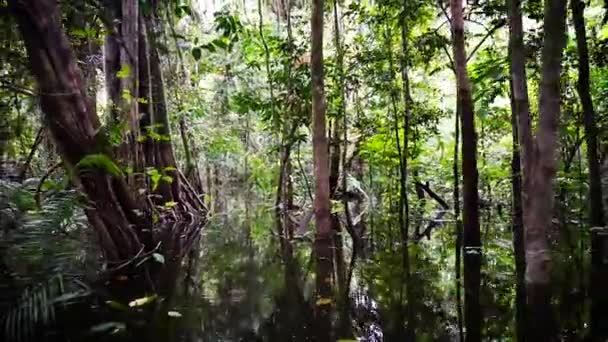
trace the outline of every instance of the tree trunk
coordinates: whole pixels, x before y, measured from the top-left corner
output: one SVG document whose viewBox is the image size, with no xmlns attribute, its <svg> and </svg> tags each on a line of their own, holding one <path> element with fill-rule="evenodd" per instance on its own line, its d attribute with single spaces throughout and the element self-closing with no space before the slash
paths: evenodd
<svg viewBox="0 0 608 342">
<path fill-rule="evenodd" d="M 455 263 L 454 267 L 455 271 L 456 303 L 457 316 L 459 337 L 460 341 L 464 341 L 463 317 L 462 298 L 462 279 L 461 275 L 462 271 L 461 265 L 462 241 L 462 231 L 463 229 L 460 217 L 460 189 L 459 162 L 458 164 L 459 154 L 460 126 L 460 113 L 459 106 L 457 106 L 454 121 L 454 136 L 455 142 L 454 146 L 453 175 L 453 190 L 455 227 Z"/>
<path fill-rule="evenodd" d="M 404 219 L 404 254 L 404 265 L 407 307 L 406 306 L 407 318 L 406 340 L 412 341 L 416 341 L 416 325 L 415 302 L 415 296 L 413 290 L 414 285 L 411 278 L 411 264 L 408 244 L 409 240 L 410 212 L 409 201 L 407 192 L 408 174 L 409 135 L 410 129 L 410 122 L 411 100 L 409 74 L 407 58 L 409 58 L 408 53 L 408 36 L 407 13 L 408 7 L 407 0 L 403 0 L 403 9 L 400 18 L 402 50 L 401 67 L 401 75 L 403 86 L 403 103 L 404 107 L 403 120 L 404 142 L 402 158 L 402 170 L 401 172 Z"/>
<path fill-rule="evenodd" d="M 553 309 L 551 303 L 551 253 L 547 234 L 552 224 L 553 214 L 553 180 L 557 169 L 556 157 L 560 107 L 560 81 L 562 52 L 565 42 L 565 24 L 566 0 L 549 0 L 545 3 L 544 36 L 539 103 L 539 122 L 535 139 L 533 138 L 528 105 L 523 42 L 523 33 L 519 16 L 513 15 L 511 31 L 511 62 L 514 104 L 518 112 L 519 145 L 521 149 L 523 184 L 523 205 L 524 237 L 526 260 L 525 280 L 530 316 L 530 340 L 556 341 L 559 337 Z"/>
<path fill-rule="evenodd" d="M 578 53 L 578 77 L 577 88 L 583 109 L 587 151 L 587 160 L 589 172 L 589 222 L 591 227 L 591 273 L 590 277 L 591 307 L 591 336 L 594 341 L 605 340 L 608 336 L 608 294 L 605 290 L 608 286 L 608 267 L 603 260 L 607 252 L 605 246 L 605 238 L 597 227 L 604 227 L 602 200 L 602 191 L 597 146 L 597 129 L 594 109 L 590 91 L 589 57 L 585 27 L 584 13 L 585 3 L 580 0 L 570 0 Z"/>
<path fill-rule="evenodd" d="M 145 139 L 142 144 L 142 150 L 144 165 L 146 167 L 153 167 L 156 165 L 155 150 L 155 141 L 147 132 L 152 129 L 152 102 L 150 73 L 149 54 L 150 56 L 148 41 L 146 24 L 144 19 L 140 15 L 139 44 L 139 70 L 138 89 L 139 95 L 142 100 L 139 104 L 139 111 L 141 114 L 139 125 L 141 134 Z"/>
<path fill-rule="evenodd" d="M 170 201 L 181 202 L 181 182 L 177 170 L 177 165 L 174 154 L 171 141 L 170 123 L 169 122 L 160 57 L 157 46 L 157 39 L 159 32 L 157 18 L 150 16 L 147 21 L 146 26 L 148 30 L 149 55 L 151 90 L 153 113 L 152 120 L 153 128 L 159 136 L 157 143 L 156 166 L 158 171 L 171 177 L 171 181 L 161 180 L 159 185 L 159 189 L 165 202 Z"/>
<path fill-rule="evenodd" d="M 94 205 L 94 209 L 86 209 L 89 220 L 98 232 L 107 260 L 116 262 L 136 255 L 143 245 L 138 233 L 150 223 L 145 214 L 147 208 L 136 201 L 126 184 L 125 179 L 119 175 L 111 176 L 104 170 L 78 170 L 76 164 L 86 156 L 96 154 L 107 154 L 97 135 L 100 124 L 98 118 L 87 97 L 83 80 L 67 38 L 61 27 L 61 18 L 56 1 L 52 0 L 10 1 L 11 9 L 17 20 L 27 48 L 32 72 L 36 79 L 40 90 L 40 103 L 65 164 L 77 174 L 77 181 Z M 69 94 L 65 96 L 53 96 L 58 93 Z"/>
<path fill-rule="evenodd" d="M 315 312 L 317 342 L 332 342 L 331 323 L 331 316 L 333 301 L 332 280 L 333 267 L 332 262 L 333 258 L 332 253 L 333 239 L 331 225 L 328 146 L 326 131 L 326 119 L 325 115 L 326 109 L 324 87 L 323 45 L 324 0 L 313 0 L 311 20 L 311 72 L 312 94 L 313 153 L 315 176 L 315 190 L 314 207 L 316 223 L 316 231 L 314 249 L 316 264 L 316 287 Z"/>
<path fill-rule="evenodd" d="M 524 277 L 525 269 L 525 256 L 522 203 L 522 188 L 521 165 L 518 138 L 517 113 L 517 109 L 513 95 L 513 91 L 511 89 L 511 115 L 512 137 L 513 145 L 512 149 L 511 172 L 512 202 L 511 223 L 516 275 L 515 318 L 516 325 L 515 326 L 517 341 L 522 342 L 526 341 L 528 335 L 527 322 L 525 281 Z M 519 0 L 513 1 L 519 3 Z"/>
<path fill-rule="evenodd" d="M 478 199 L 478 184 L 477 155 L 474 109 L 470 84 L 467 71 L 467 58 L 465 50 L 464 23 L 462 2 L 455 0 L 451 0 L 453 53 L 457 84 L 457 96 L 460 109 L 462 128 L 462 158 L 463 192 L 464 260 L 465 315 L 466 341 L 481 341 L 482 317 L 479 299 L 481 276 L 480 272 L 481 264 L 481 244 Z"/>
<path fill-rule="evenodd" d="M 520 153 L 522 142 L 522 133 L 519 128 L 518 121 L 529 120 L 529 107 L 523 38 L 523 32 L 521 6 L 521 0 L 509 0 L 507 4 L 509 25 L 509 46 L 510 66 L 512 75 L 510 84 L 511 88 L 511 118 L 513 141 L 513 146 L 511 167 L 512 177 L 512 226 L 516 273 L 516 335 L 518 341 L 526 341 L 529 335 L 527 326 L 528 322 L 527 316 L 525 274 L 526 265 L 525 256 L 523 211 L 522 207 L 527 187 L 522 185 L 522 161 Z"/>
</svg>

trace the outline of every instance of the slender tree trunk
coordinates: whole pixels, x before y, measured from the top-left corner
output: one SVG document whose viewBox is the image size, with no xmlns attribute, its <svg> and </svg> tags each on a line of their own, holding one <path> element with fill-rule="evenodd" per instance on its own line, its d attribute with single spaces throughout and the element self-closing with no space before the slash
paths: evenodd
<svg viewBox="0 0 608 342">
<path fill-rule="evenodd" d="M 466 341 L 481 341 L 482 321 L 481 309 L 479 299 L 481 276 L 481 244 L 478 199 L 478 183 L 477 154 L 474 109 L 470 84 L 467 71 L 467 58 L 465 49 L 464 23 L 462 2 L 455 0 L 451 0 L 453 53 L 457 84 L 457 96 L 460 109 L 462 126 L 462 162 L 463 186 L 464 261 L 465 314 Z"/>
<path fill-rule="evenodd" d="M 516 335 L 518 341 L 526 341 L 529 335 L 527 315 L 525 273 L 526 265 L 524 239 L 523 202 L 527 188 L 522 178 L 522 159 L 520 153 L 522 141 L 519 120 L 529 120 L 529 105 L 523 39 L 523 32 L 521 6 L 521 0 L 507 0 L 509 28 L 509 47 L 510 65 L 512 77 L 510 82 L 511 90 L 511 118 L 513 141 L 513 147 L 511 167 L 512 175 L 512 226 L 516 273 Z"/>
<path fill-rule="evenodd" d="M 587 160 L 589 172 L 589 221 L 591 228 L 591 274 L 590 278 L 591 306 L 591 336 L 594 341 L 605 340 L 608 336 L 608 294 L 605 290 L 608 286 L 608 267 L 603 260 L 607 252 L 605 238 L 600 228 L 604 226 L 604 216 L 602 204 L 602 191 L 597 146 L 597 129 L 594 109 L 590 91 L 589 55 L 585 27 L 584 13 L 585 3 L 581 0 L 571 0 L 570 2 L 578 52 L 578 77 L 577 88 L 583 109 L 584 125 L 586 137 L 587 153 Z"/>
<path fill-rule="evenodd" d="M 464 341 L 463 317 L 462 298 L 461 290 L 462 288 L 461 267 L 462 239 L 462 222 L 460 218 L 460 192 L 459 161 L 460 123 L 460 106 L 457 106 L 454 121 L 455 128 L 454 133 L 455 144 L 454 146 L 453 175 L 454 183 L 453 188 L 455 227 L 455 266 L 456 305 L 459 337 L 460 341 Z"/>
<path fill-rule="evenodd" d="M 403 9 L 400 18 L 402 50 L 401 67 L 401 75 L 403 86 L 403 103 L 404 107 L 403 120 L 404 142 L 402 160 L 402 169 L 401 174 L 403 191 L 402 192 L 403 198 L 404 224 L 404 265 L 407 306 L 407 322 L 406 339 L 410 341 L 416 341 L 416 335 L 415 296 L 413 290 L 414 285 L 411 278 L 411 266 L 409 250 L 409 238 L 410 212 L 409 201 L 407 192 L 408 176 L 408 164 L 409 144 L 410 122 L 411 100 L 408 64 L 407 59 L 409 56 L 407 15 L 408 7 L 407 0 L 403 0 Z"/>
<path fill-rule="evenodd" d="M 315 175 L 315 192 L 314 207 L 316 223 L 316 231 L 314 249 L 316 264 L 316 291 L 315 314 L 317 342 L 332 342 L 331 321 L 331 316 L 333 301 L 333 294 L 331 276 L 333 272 L 332 261 L 332 244 L 333 239 L 331 225 L 328 147 L 326 131 L 326 120 L 325 115 L 326 109 L 324 87 L 323 44 L 324 0 L 313 0 L 311 20 L 311 72 L 312 94 L 313 152 Z"/>
<path fill-rule="evenodd" d="M 515 325 L 517 340 L 522 342 L 526 341 L 528 334 L 527 322 L 526 293 L 524 274 L 525 272 L 525 260 L 524 231 L 522 205 L 522 188 L 521 165 L 518 137 L 517 115 L 517 109 L 513 95 L 513 91 L 511 91 L 511 118 L 513 149 L 512 151 L 511 170 L 512 202 L 511 223 L 516 275 L 515 319 L 516 325 Z M 514 1 L 519 2 L 519 0 Z"/>
</svg>

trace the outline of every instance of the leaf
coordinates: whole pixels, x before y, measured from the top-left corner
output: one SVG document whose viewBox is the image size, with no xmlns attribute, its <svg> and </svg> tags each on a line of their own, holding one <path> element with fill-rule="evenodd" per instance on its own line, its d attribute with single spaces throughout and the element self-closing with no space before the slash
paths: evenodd
<svg viewBox="0 0 608 342">
<path fill-rule="evenodd" d="M 193 57 L 196 61 L 200 60 L 201 56 L 202 56 L 202 52 L 200 47 L 194 47 L 191 52 Z"/>
<path fill-rule="evenodd" d="M 173 178 L 172 177 L 167 175 L 164 175 L 160 178 L 165 182 L 171 184 L 173 182 Z"/>
<path fill-rule="evenodd" d="M 101 153 L 96 154 L 91 154 L 87 155 L 80 160 L 76 165 L 76 167 L 86 170 L 87 169 L 100 169 L 105 171 L 111 175 L 118 177 L 123 175 L 122 171 L 110 157 Z"/>
<path fill-rule="evenodd" d="M 174 207 L 177 203 L 173 201 L 169 201 L 165 203 L 164 206 L 168 208 L 170 208 Z"/>
<path fill-rule="evenodd" d="M 151 295 L 153 296 L 148 296 L 136 299 L 128 303 L 129 307 L 139 307 L 153 302 L 159 297 L 156 295 Z"/>
<path fill-rule="evenodd" d="M 163 169 L 166 172 L 172 171 L 176 171 L 177 169 L 177 168 L 172 166 L 168 166 Z"/>
<path fill-rule="evenodd" d="M 116 73 L 116 77 L 120 79 L 128 78 L 130 74 L 130 69 L 129 65 L 124 64 L 126 65 L 121 66 L 120 70 Z"/>
<path fill-rule="evenodd" d="M 163 255 L 159 253 L 153 253 L 152 256 L 155 261 L 159 263 L 163 264 L 165 263 L 165 259 Z"/>
<path fill-rule="evenodd" d="M 168 316 L 171 317 L 182 317 L 182 314 L 176 311 L 168 311 Z"/>
<path fill-rule="evenodd" d="M 321 297 L 316 301 L 316 305 L 319 306 L 328 305 L 332 303 L 332 299 L 330 298 L 325 298 Z"/>
</svg>

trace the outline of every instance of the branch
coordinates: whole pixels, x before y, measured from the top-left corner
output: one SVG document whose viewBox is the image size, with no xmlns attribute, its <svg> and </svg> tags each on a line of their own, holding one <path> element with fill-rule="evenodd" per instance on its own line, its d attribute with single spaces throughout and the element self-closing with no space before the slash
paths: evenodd
<svg viewBox="0 0 608 342">
<path fill-rule="evenodd" d="M 25 162 L 22 167 L 20 172 L 19 177 L 21 180 L 25 179 L 26 173 L 30 165 L 34 155 L 42 139 L 42 134 L 44 129 L 43 125 L 38 131 L 34 142 L 32 146 L 29 154 Z"/>
<path fill-rule="evenodd" d="M 475 55 L 478 50 L 489 37 L 490 36 L 497 30 L 506 24 L 506 20 L 502 19 L 497 23 L 492 27 L 492 28 L 487 31 L 485 36 L 478 43 L 471 52 L 467 58 L 467 62 Z"/>
<path fill-rule="evenodd" d="M 428 193 L 430 197 L 437 201 L 440 206 L 447 210 L 449 209 L 449 206 L 447 202 L 440 196 L 432 190 L 428 184 L 429 183 L 425 184 L 419 181 L 417 181 L 414 183 Z"/>
<path fill-rule="evenodd" d="M 41 201 L 40 196 L 42 188 L 43 185 L 46 179 L 56 170 L 63 165 L 63 161 L 60 161 L 49 168 L 45 174 L 44 174 L 40 180 L 36 190 L 35 195 L 34 197 L 38 208 L 41 208 Z"/>
</svg>

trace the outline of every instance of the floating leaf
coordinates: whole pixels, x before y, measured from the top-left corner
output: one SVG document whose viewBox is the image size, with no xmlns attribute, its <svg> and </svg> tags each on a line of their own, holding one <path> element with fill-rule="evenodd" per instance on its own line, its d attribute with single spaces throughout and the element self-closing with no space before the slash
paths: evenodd
<svg viewBox="0 0 608 342">
<path fill-rule="evenodd" d="M 316 302 L 316 304 L 317 306 L 328 305 L 332 303 L 332 299 L 330 298 L 326 298 L 320 297 Z"/>
<path fill-rule="evenodd" d="M 155 261 L 160 263 L 163 264 L 165 263 L 165 259 L 163 255 L 158 253 L 153 253 L 152 256 Z"/>
<path fill-rule="evenodd" d="M 176 311 L 168 311 L 168 316 L 171 317 L 182 317 L 182 314 Z"/>
<path fill-rule="evenodd" d="M 139 307 L 153 302 L 157 299 L 157 295 L 151 295 L 153 296 L 148 296 L 136 299 L 130 302 L 129 303 L 129 307 Z M 153 255 L 156 254 L 158 253 L 154 253 Z"/>
</svg>

